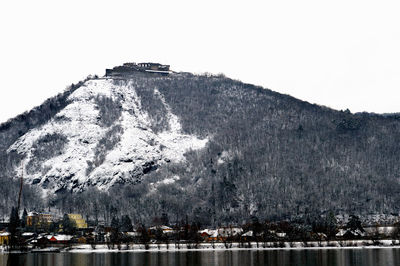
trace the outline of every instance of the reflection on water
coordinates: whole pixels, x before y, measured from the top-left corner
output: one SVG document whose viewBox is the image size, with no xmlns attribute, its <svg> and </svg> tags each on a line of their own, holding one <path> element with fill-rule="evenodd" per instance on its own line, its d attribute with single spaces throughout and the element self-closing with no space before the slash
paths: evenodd
<svg viewBox="0 0 400 266">
<path fill-rule="evenodd" d="M 164 265 L 178 266 L 219 265 L 233 265 L 231 266 L 251 265 L 255 266 L 262 265 L 291 266 L 366 266 L 373 265 L 400 266 L 400 249 L 324 249 L 322 250 L 242 250 L 198 251 L 176 252 L 140 252 L 84 253 L 60 253 L 38 254 L 0 254 L 0 266 L 51 266 L 55 265 L 60 266 L 111 266 L 124 265 L 136 266 L 149 265 L 153 266 Z"/>
</svg>

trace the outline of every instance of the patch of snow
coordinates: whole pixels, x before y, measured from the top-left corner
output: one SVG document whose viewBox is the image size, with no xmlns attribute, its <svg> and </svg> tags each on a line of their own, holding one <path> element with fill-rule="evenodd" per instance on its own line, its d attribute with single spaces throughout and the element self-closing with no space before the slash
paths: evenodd
<svg viewBox="0 0 400 266">
<path fill-rule="evenodd" d="M 180 177 L 176 175 L 171 178 L 167 178 L 159 182 L 161 184 L 171 184 L 180 179 Z"/>
<path fill-rule="evenodd" d="M 223 151 L 219 157 L 218 156 L 217 164 L 222 164 L 224 163 L 233 157 L 232 153 L 228 151 Z"/>
<path fill-rule="evenodd" d="M 157 191 L 158 186 L 162 185 L 166 185 L 175 183 L 176 181 L 180 180 L 180 177 L 176 175 L 175 176 L 168 178 L 166 178 L 155 183 L 154 182 L 150 183 L 149 184 L 150 189 L 149 193 L 153 193 Z"/>
<path fill-rule="evenodd" d="M 185 160 L 184 154 L 188 151 L 204 148 L 209 139 L 200 139 L 195 136 L 184 134 L 178 117 L 172 113 L 171 109 L 160 92 L 156 89 L 154 92 L 161 100 L 165 106 L 169 123 L 169 130 L 157 134 L 152 131 L 149 115 L 142 109 L 140 99 L 137 94 L 133 80 L 116 86 L 111 79 L 98 79 L 88 81 L 70 95 L 68 99 L 71 103 L 58 113 L 55 118 L 38 128 L 32 129 L 22 136 L 9 148 L 7 152 L 14 151 L 26 155 L 23 165 L 27 165 L 33 156 L 32 146 L 40 139 L 48 134 L 58 133 L 65 136 L 68 141 L 60 155 L 51 158 L 41 163 L 41 167 L 49 170 L 44 174 L 38 171 L 25 173 L 24 177 L 31 183 L 35 180 L 40 180 L 39 184 L 51 193 L 61 188 L 78 190 L 90 185 L 94 185 L 101 189 L 106 190 L 116 182 L 126 182 L 143 174 L 143 166 L 149 162 L 155 165 L 161 165 L 166 161 L 179 162 Z M 88 162 L 96 159 L 95 149 L 99 142 L 113 125 L 107 128 L 99 124 L 99 112 L 95 99 L 99 96 L 104 96 L 120 101 L 122 107 L 121 116 L 114 124 L 122 127 L 123 131 L 118 144 L 107 153 L 104 162 L 87 175 Z M 167 179 L 163 182 L 167 184 L 176 181 L 175 179 Z"/>
<path fill-rule="evenodd" d="M 170 158 L 174 158 L 176 162 L 184 160 L 184 153 L 189 150 L 195 150 L 199 149 L 204 148 L 208 140 L 207 138 L 203 139 L 198 139 L 197 137 L 183 134 L 182 131 L 182 127 L 177 116 L 172 113 L 170 106 L 166 103 L 165 99 L 161 93 L 155 88 L 154 94 L 158 96 L 165 107 L 167 111 L 167 115 L 169 123 L 169 130 L 163 132 L 158 135 L 162 144 L 168 148 L 165 152 Z"/>
</svg>

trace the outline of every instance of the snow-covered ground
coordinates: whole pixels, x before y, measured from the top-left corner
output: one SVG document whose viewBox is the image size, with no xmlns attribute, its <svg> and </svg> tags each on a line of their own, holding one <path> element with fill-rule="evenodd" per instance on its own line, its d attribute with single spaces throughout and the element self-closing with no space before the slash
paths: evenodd
<svg viewBox="0 0 400 266">
<path fill-rule="evenodd" d="M 239 243 L 235 242 L 226 244 L 222 243 L 198 243 L 197 245 L 193 243 L 188 244 L 184 243 L 177 244 L 173 243 L 165 244 L 148 244 L 148 248 L 143 244 L 129 244 L 113 245 L 99 244 L 94 246 L 87 244 L 80 244 L 74 245 L 68 248 L 61 249 L 62 252 L 89 253 L 123 252 L 168 252 L 207 251 L 216 250 L 214 251 L 233 250 L 279 250 L 302 249 L 375 249 L 400 248 L 400 240 L 379 240 L 378 242 L 374 242 L 371 240 L 348 240 L 344 241 L 328 241 L 296 242 L 257 242 L 251 242 Z M 4 247 L 0 246 L 0 252 L 8 252 Z"/>
<path fill-rule="evenodd" d="M 149 116 L 142 108 L 134 83 L 130 82 L 115 84 L 112 79 L 96 79 L 88 81 L 69 96 L 71 103 L 58 113 L 55 118 L 38 128 L 33 129 L 22 136 L 9 148 L 8 152 L 15 151 L 26 156 L 23 165 L 27 165 L 34 155 L 32 147 L 42 138 L 49 134 L 59 134 L 64 136 L 69 140 L 59 154 L 40 163 L 40 170 L 34 172 L 25 170 L 24 176 L 28 184 L 34 182 L 44 187 L 48 193 L 52 193 L 61 188 L 80 190 L 90 185 L 106 190 L 116 182 L 129 181 L 142 173 L 144 164 L 151 163 L 162 165 L 168 161 L 175 162 L 184 160 L 184 153 L 191 149 L 194 150 L 203 148 L 208 140 L 185 134 L 181 131 L 181 125 L 177 116 L 172 113 L 162 94 L 157 90 L 153 91 L 164 104 L 168 113 L 166 115 L 169 120 L 169 130 L 157 134 L 151 130 L 151 122 Z M 120 141 L 108 152 L 103 163 L 87 174 L 88 164 L 96 159 L 96 146 L 111 128 L 116 125 L 120 126 L 123 130 L 120 137 Z M 109 127 L 99 124 L 100 117 L 99 108 L 96 103 L 96 98 L 101 96 L 110 98 L 121 103 L 121 117 Z M 47 187 L 42 184 L 47 183 Z"/>
<path fill-rule="evenodd" d="M 258 249 L 270 250 L 293 249 L 343 249 L 366 248 L 400 248 L 400 240 L 380 240 L 378 245 L 374 245 L 373 241 L 367 240 L 356 240 L 352 241 L 335 241 L 307 242 L 307 245 L 303 242 L 283 242 L 279 248 L 276 242 L 258 243 L 254 242 L 246 243 L 230 243 L 227 248 L 224 243 L 200 243 L 196 245 L 194 244 L 180 244 L 170 243 L 167 249 L 167 244 L 149 244 L 147 249 L 142 244 L 120 245 L 119 250 L 117 245 L 110 249 L 105 245 L 97 245 L 94 250 L 91 245 L 78 245 L 71 248 L 68 252 L 97 252 L 101 253 L 106 252 L 116 252 L 155 251 L 193 251 L 216 250 L 235 250 Z"/>
</svg>

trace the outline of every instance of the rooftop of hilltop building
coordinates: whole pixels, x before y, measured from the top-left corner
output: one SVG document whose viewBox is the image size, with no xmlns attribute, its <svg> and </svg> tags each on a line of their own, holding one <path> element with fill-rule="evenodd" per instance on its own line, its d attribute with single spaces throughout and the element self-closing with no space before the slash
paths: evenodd
<svg viewBox="0 0 400 266">
<path fill-rule="evenodd" d="M 132 75 L 139 72 L 155 73 L 156 74 L 166 75 L 170 74 L 170 65 L 165 65 L 158 63 L 147 62 L 143 63 L 138 63 L 128 62 L 130 63 L 125 63 L 121 66 L 117 66 L 111 69 L 106 69 L 105 77 L 106 76 L 127 76 Z"/>
</svg>

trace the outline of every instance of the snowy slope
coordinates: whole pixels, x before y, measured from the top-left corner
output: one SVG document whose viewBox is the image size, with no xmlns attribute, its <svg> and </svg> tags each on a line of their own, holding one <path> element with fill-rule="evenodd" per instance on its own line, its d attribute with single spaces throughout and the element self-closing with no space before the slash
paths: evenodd
<svg viewBox="0 0 400 266">
<path fill-rule="evenodd" d="M 77 191 L 91 185 L 106 190 L 115 183 L 134 182 L 142 177 L 146 171 L 155 170 L 159 166 L 166 163 L 185 160 L 184 153 L 191 149 L 202 149 L 209 140 L 183 134 L 178 117 L 172 113 L 162 94 L 157 89 L 153 92 L 164 103 L 169 123 L 169 130 L 156 134 L 150 128 L 151 122 L 147 113 L 143 111 L 134 83 L 128 81 L 123 83 L 117 83 L 110 79 L 94 79 L 88 81 L 68 97 L 70 103 L 51 120 L 42 126 L 29 131 L 21 137 L 9 148 L 7 152 L 15 151 L 26 155 L 24 165 L 28 165 L 30 160 L 34 159 L 34 144 L 47 135 L 55 134 L 65 136 L 68 141 L 56 156 L 40 162 L 40 169 L 35 171 L 24 169 L 24 176 L 27 183 L 39 185 L 49 193 L 65 189 Z M 99 123 L 100 117 L 99 107 L 96 98 L 103 96 L 120 102 L 121 116 L 109 126 L 105 126 Z M 88 165 L 96 159 L 96 148 L 111 128 L 116 126 L 121 128 L 118 138 L 118 143 L 106 153 L 104 162 L 90 170 Z"/>
</svg>

